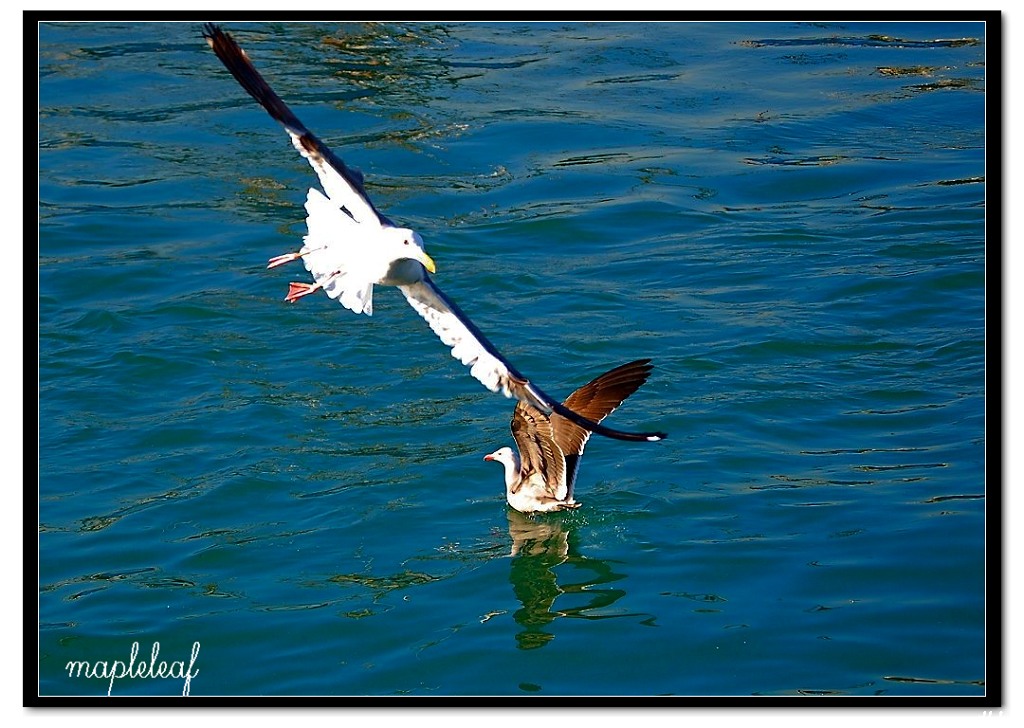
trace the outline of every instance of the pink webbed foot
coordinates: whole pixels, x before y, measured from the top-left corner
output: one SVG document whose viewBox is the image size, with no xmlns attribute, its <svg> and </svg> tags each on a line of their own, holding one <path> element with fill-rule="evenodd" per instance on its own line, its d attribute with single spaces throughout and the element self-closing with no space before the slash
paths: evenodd
<svg viewBox="0 0 1024 728">
<path fill-rule="evenodd" d="M 289 290 L 287 295 L 284 300 L 290 303 L 294 303 L 300 298 L 309 295 L 323 287 L 319 282 L 314 284 L 295 282 L 289 283 Z"/>
</svg>

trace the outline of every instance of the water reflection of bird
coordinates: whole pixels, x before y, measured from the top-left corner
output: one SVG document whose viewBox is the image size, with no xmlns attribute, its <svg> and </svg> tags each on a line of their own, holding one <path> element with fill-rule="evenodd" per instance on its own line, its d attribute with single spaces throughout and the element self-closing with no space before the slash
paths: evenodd
<svg viewBox="0 0 1024 728">
<path fill-rule="evenodd" d="M 569 552 L 568 534 L 570 530 L 562 519 L 550 518 L 534 518 L 514 510 L 507 510 L 509 535 L 512 540 L 510 556 L 541 556 L 565 560 Z"/>
<path fill-rule="evenodd" d="M 581 505 L 573 497 L 576 477 L 583 452 L 591 433 L 556 413 L 549 415 L 528 403 L 520 401 L 516 406 L 511 421 L 511 431 L 518 448 L 518 454 L 509 447 L 503 447 L 487 455 L 483 459 L 501 463 L 505 470 L 506 500 L 513 508 L 524 513 L 573 509 Z M 646 381 L 653 368 L 648 358 L 619 366 L 605 373 L 573 392 L 565 401 L 565 407 L 597 422 L 603 420 Z"/>
<path fill-rule="evenodd" d="M 508 508 L 509 533 L 513 540 L 512 561 L 509 578 L 516 596 L 522 606 L 512 616 L 522 630 L 515 635 L 519 649 L 535 649 L 543 646 L 555 637 L 548 627 L 555 620 L 562 617 L 597 619 L 632 615 L 604 611 L 627 593 L 623 590 L 604 586 L 624 578 L 624 574 L 616 573 L 607 562 L 574 553 L 574 529 L 567 518 L 560 516 L 536 518 Z M 568 574 L 587 574 L 582 582 L 569 583 L 562 565 L 575 569 Z M 584 598 L 586 603 L 555 605 L 559 597 Z"/>
</svg>

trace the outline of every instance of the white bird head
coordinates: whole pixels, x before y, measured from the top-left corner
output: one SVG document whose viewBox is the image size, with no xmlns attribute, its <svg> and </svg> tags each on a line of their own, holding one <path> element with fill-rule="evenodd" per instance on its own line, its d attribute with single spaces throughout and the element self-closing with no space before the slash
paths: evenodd
<svg viewBox="0 0 1024 728">
<path fill-rule="evenodd" d="M 483 457 L 484 461 L 495 461 L 507 466 L 512 465 L 518 466 L 514 453 L 510 447 L 503 447 Z"/>
<path fill-rule="evenodd" d="M 504 466 L 505 483 L 507 491 L 514 488 L 519 478 L 519 471 L 521 466 L 521 462 L 519 457 L 511 448 L 506 446 L 484 456 L 484 461 L 493 461 L 498 462 Z"/>
<path fill-rule="evenodd" d="M 430 273 L 436 272 L 436 266 L 431 257 L 425 252 L 422 237 L 417 233 L 407 228 L 390 227 L 383 229 L 380 243 L 388 252 L 393 261 L 410 260 L 417 261 Z"/>
</svg>

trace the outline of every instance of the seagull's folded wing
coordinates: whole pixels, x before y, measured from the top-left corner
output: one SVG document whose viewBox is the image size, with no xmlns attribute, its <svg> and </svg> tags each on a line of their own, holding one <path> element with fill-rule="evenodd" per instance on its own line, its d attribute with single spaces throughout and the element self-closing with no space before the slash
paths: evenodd
<svg viewBox="0 0 1024 728">
<path fill-rule="evenodd" d="M 537 472 L 542 476 L 550 497 L 562 501 L 567 497 L 566 462 L 564 455 L 556 443 L 550 418 L 529 404 L 520 402 L 516 405 L 510 424 L 511 431 L 520 453 L 521 465 L 521 477 L 527 479 Z"/>
<path fill-rule="evenodd" d="M 606 427 L 584 417 L 550 397 L 524 377 L 503 357 L 460 309 L 437 287 L 429 276 L 425 275 L 422 281 L 399 287 L 412 307 L 421 315 L 444 344 L 452 349 L 452 355 L 470 368 L 471 374 L 491 391 L 500 391 L 507 396 L 529 404 L 548 414 L 554 412 L 588 430 L 613 439 L 636 441 L 657 441 L 665 438 L 664 433 L 629 433 Z"/>
</svg>

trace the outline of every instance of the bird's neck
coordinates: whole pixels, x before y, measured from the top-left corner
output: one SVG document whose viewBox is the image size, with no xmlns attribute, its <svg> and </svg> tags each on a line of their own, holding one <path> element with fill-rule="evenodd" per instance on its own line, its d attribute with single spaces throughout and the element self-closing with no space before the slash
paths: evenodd
<svg viewBox="0 0 1024 728">
<path fill-rule="evenodd" d="M 518 454 L 513 452 L 508 460 L 503 460 L 502 463 L 505 469 L 505 478 L 506 490 L 508 491 L 520 480 L 521 460 Z"/>
<path fill-rule="evenodd" d="M 424 275 L 424 269 L 422 264 L 418 261 L 407 258 L 400 258 L 390 262 L 387 271 L 379 280 L 380 284 L 397 286 L 404 285 L 408 285 L 421 281 Z"/>
</svg>

